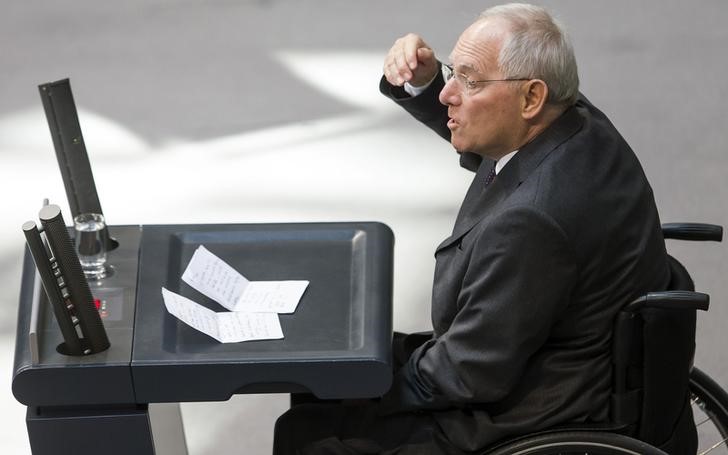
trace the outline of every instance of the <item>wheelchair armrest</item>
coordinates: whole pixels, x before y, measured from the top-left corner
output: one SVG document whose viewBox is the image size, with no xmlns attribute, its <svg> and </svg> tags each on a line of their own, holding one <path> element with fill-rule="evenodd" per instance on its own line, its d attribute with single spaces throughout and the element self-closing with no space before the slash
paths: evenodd
<svg viewBox="0 0 728 455">
<path fill-rule="evenodd" d="M 693 241 L 714 241 L 721 242 L 723 234 L 723 227 L 719 225 L 700 223 L 666 223 L 661 225 L 664 239 L 692 240 Z"/>
<path fill-rule="evenodd" d="M 707 311 L 709 307 L 709 295 L 704 293 L 689 291 L 664 291 L 649 293 L 640 297 L 626 305 L 623 310 L 632 313 L 636 313 L 645 308 L 678 309 L 690 309 Z"/>
</svg>

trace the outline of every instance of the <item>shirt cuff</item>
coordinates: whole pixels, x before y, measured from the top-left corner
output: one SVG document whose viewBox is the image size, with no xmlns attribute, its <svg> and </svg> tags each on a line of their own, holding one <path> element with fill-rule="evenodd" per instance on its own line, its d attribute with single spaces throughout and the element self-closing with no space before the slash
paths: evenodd
<svg viewBox="0 0 728 455">
<path fill-rule="evenodd" d="M 405 82 L 403 88 L 406 93 L 413 97 L 417 96 L 426 90 L 438 76 L 441 73 L 438 71 L 429 82 L 421 86 L 412 86 L 409 82 Z"/>
</svg>

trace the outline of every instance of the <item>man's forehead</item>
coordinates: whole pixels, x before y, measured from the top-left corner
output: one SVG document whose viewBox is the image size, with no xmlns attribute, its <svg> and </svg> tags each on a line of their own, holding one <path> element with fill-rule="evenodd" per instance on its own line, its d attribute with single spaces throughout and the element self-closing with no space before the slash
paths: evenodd
<svg viewBox="0 0 728 455">
<path fill-rule="evenodd" d="M 466 29 L 460 36 L 449 56 L 450 62 L 457 67 L 458 70 L 464 72 L 468 71 L 483 72 L 497 65 L 497 58 L 507 30 L 499 23 L 494 22 L 489 19 L 478 21 Z"/>
</svg>

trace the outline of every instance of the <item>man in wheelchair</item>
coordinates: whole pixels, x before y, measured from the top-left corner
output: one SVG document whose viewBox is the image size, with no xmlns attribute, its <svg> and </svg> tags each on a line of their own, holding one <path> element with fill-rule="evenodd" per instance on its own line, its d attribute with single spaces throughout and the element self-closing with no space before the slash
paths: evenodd
<svg viewBox="0 0 728 455">
<path fill-rule="evenodd" d="M 614 389 L 613 325 L 621 308 L 645 293 L 670 289 L 672 275 L 653 194 L 638 159 L 607 117 L 581 94 L 573 49 L 564 31 L 543 8 L 518 3 L 489 8 L 461 34 L 445 65 L 420 36 L 411 33 L 397 40 L 386 57 L 380 91 L 453 145 L 463 167 L 475 172 L 450 236 L 437 247 L 432 300 L 433 334 L 394 337 L 395 363 L 400 363 L 391 390 L 379 401 L 363 403 L 308 404 L 294 407 L 277 423 L 275 453 L 477 453 L 501 439 L 565 425 L 588 426 L 612 425 L 614 430 L 634 435 L 642 396 L 628 384 L 616 395 Z M 685 371 L 672 371 L 666 381 L 670 401 L 649 417 L 657 422 L 645 439 L 673 454 L 695 453 L 695 429 L 688 399 L 687 374 L 692 357 L 695 323 L 693 318 L 674 315 L 656 325 L 685 367 Z M 642 370 L 626 368 L 628 376 L 640 375 Z"/>
</svg>

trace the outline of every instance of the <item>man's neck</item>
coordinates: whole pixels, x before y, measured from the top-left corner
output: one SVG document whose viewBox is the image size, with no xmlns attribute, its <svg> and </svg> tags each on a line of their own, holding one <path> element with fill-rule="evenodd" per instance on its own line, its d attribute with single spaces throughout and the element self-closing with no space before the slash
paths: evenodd
<svg viewBox="0 0 728 455">
<path fill-rule="evenodd" d="M 532 141 L 555 122 L 566 110 L 566 108 L 559 106 L 546 106 L 543 111 L 538 117 L 536 122 L 528 126 L 527 131 L 523 136 L 524 138 L 518 147 L 514 148 L 514 150 L 521 148 Z"/>
</svg>

